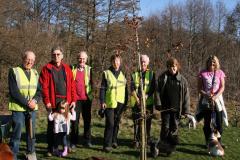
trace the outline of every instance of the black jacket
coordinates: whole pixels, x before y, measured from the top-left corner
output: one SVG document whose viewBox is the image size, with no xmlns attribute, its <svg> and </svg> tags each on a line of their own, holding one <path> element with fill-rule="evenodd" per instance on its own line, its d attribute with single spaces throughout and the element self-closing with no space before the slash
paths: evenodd
<svg viewBox="0 0 240 160">
<path fill-rule="evenodd" d="M 180 104 L 179 108 L 180 110 L 179 115 L 189 114 L 190 112 L 190 98 L 188 86 L 188 83 L 184 76 L 182 75 L 178 72 L 176 76 L 177 81 L 181 82 L 180 83 L 180 96 L 179 100 L 180 100 L 179 104 Z M 170 72 L 166 71 L 158 77 L 157 92 L 156 91 L 155 104 L 156 106 L 161 107 L 161 110 L 164 110 L 169 109 L 167 105 L 166 99 L 163 98 L 165 93 L 165 86 L 167 82 L 167 79 L 169 75 L 169 73 Z"/>
</svg>

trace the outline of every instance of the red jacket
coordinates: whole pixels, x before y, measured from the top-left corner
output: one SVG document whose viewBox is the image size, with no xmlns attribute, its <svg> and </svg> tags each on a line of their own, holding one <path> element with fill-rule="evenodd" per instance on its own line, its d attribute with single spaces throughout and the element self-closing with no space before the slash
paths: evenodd
<svg viewBox="0 0 240 160">
<path fill-rule="evenodd" d="M 46 105 L 49 103 L 51 103 L 52 108 L 56 108 L 56 106 L 55 87 L 53 78 L 51 69 L 52 70 L 53 65 L 50 61 L 50 63 L 47 63 L 42 69 L 39 79 L 42 89 L 42 96 L 44 104 Z M 72 72 L 70 68 L 67 64 L 62 63 L 63 67 L 65 71 L 66 79 L 66 87 L 67 101 L 70 105 L 71 102 L 76 102 L 76 86 L 75 81 L 74 81 Z"/>
</svg>

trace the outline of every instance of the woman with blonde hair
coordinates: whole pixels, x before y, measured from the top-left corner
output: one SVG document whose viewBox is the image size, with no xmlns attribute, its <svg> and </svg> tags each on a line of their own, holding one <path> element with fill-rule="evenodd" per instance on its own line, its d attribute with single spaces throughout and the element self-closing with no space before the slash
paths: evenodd
<svg viewBox="0 0 240 160">
<path fill-rule="evenodd" d="M 200 72 L 198 76 L 198 89 L 200 96 L 199 104 L 198 108 L 198 112 L 196 116 L 197 120 L 200 121 L 203 117 L 204 121 L 204 125 L 203 129 L 205 137 L 206 143 L 206 145 L 208 145 L 210 136 L 213 131 L 218 131 L 222 136 L 223 129 L 222 127 L 223 117 L 226 117 L 226 112 L 222 95 L 223 91 L 224 93 L 225 85 L 225 73 L 220 69 L 220 65 L 219 60 L 216 56 L 212 55 L 210 55 L 206 62 L 206 68 L 201 71 Z M 224 147 L 221 142 L 221 137 L 217 138 L 223 147 Z M 227 126 L 227 120 L 226 122 L 225 120 L 226 124 Z"/>
</svg>

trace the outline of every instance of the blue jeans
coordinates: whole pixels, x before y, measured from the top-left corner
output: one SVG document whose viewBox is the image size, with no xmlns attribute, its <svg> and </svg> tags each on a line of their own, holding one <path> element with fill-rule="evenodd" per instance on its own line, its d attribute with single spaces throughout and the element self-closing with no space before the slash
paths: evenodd
<svg viewBox="0 0 240 160">
<path fill-rule="evenodd" d="M 35 140 L 36 142 L 35 133 L 36 114 L 36 111 L 32 111 L 28 113 L 29 112 L 24 112 L 12 111 L 12 115 L 13 127 L 12 135 L 10 140 L 10 144 L 9 144 L 14 154 L 15 159 L 17 159 L 17 155 L 19 151 L 19 147 L 21 138 L 21 131 L 24 125 L 25 125 L 26 133 L 26 137 L 27 143 L 26 141 L 27 147 L 27 153 L 31 153 L 35 152 Z M 31 115 L 32 123 L 32 138 L 30 137 L 29 124 L 29 115 Z"/>
</svg>

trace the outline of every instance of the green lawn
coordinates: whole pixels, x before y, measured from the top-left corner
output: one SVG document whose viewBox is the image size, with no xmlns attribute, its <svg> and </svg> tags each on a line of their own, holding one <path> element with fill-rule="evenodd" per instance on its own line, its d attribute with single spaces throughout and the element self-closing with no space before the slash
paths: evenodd
<svg viewBox="0 0 240 160">
<path fill-rule="evenodd" d="M 94 115 L 93 123 L 92 129 L 93 141 L 92 139 L 93 147 L 89 149 L 83 147 L 80 142 L 77 148 L 77 153 L 70 153 L 65 159 L 73 160 L 82 159 L 86 159 L 93 156 L 100 157 L 104 157 L 110 160 L 134 160 L 139 159 L 139 150 L 134 149 L 132 146 L 133 129 L 132 120 L 128 118 L 122 118 L 121 128 L 119 134 L 119 146 L 116 150 L 115 148 L 112 153 L 106 153 L 101 151 L 102 147 L 103 140 L 104 120 Z M 156 159 L 162 160 L 166 159 L 170 160 L 196 160 L 221 159 L 223 158 L 216 158 L 210 157 L 207 153 L 207 151 L 204 147 L 204 141 L 202 129 L 202 125 L 198 125 L 196 130 L 190 129 L 184 127 L 180 129 L 180 145 L 177 146 L 177 151 L 169 157 L 160 156 Z M 240 128 L 232 127 L 228 127 L 230 128 L 225 128 L 223 136 L 223 142 L 229 147 L 225 151 L 225 155 L 223 159 L 232 160 L 238 160 L 240 157 Z M 43 160 L 48 159 L 55 160 L 62 159 L 64 158 L 52 157 L 49 158 L 45 157 L 46 151 L 46 118 L 42 116 L 39 116 L 37 122 L 37 155 L 38 159 Z M 155 118 L 153 121 L 152 133 L 155 138 L 159 138 L 159 127 L 158 122 Z M 25 143 L 23 142 L 20 149 L 22 154 L 24 153 Z M 154 158 L 148 157 L 149 160 Z M 82 133 L 82 129 L 81 127 L 80 133 Z"/>
</svg>

